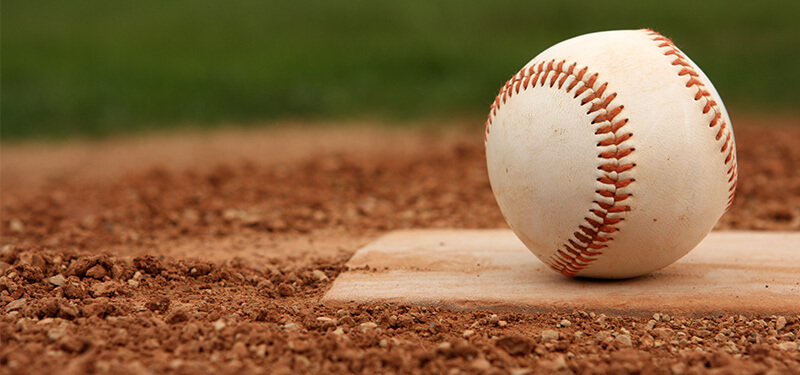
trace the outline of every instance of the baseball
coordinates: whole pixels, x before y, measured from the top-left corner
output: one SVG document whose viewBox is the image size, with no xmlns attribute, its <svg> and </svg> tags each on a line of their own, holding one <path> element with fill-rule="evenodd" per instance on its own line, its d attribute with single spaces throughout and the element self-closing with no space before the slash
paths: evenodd
<svg viewBox="0 0 800 375">
<path fill-rule="evenodd" d="M 733 201 L 737 178 L 737 163 L 733 130 L 722 100 L 704 72 L 668 39 L 651 30 L 622 30 L 587 34 L 558 43 L 536 56 L 503 86 L 491 107 L 485 130 L 486 158 L 491 187 L 506 221 L 523 243 L 550 268 L 568 277 L 627 278 L 642 275 L 665 267 L 688 253 L 708 234 Z"/>
</svg>

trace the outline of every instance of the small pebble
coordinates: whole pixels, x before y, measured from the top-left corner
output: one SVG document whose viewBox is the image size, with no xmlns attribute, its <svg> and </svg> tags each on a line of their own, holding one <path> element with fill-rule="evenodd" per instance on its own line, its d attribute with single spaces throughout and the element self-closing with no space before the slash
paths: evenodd
<svg viewBox="0 0 800 375">
<path fill-rule="evenodd" d="M 631 336 L 626 334 L 622 334 L 617 336 L 616 339 L 622 347 L 631 347 L 632 345 L 632 341 Z"/>
<path fill-rule="evenodd" d="M 287 283 L 283 283 L 278 286 L 277 290 L 280 295 L 284 297 L 292 296 L 294 294 L 295 290 L 295 289 L 291 284 Z"/>
<path fill-rule="evenodd" d="M 65 284 L 66 280 L 64 276 L 60 274 L 58 274 L 47 279 L 47 281 L 51 284 L 55 286 L 62 286 Z"/>
<path fill-rule="evenodd" d="M 485 371 L 491 368 L 491 363 L 487 360 L 483 358 L 477 358 L 470 363 L 470 367 L 471 367 L 476 370 L 481 371 Z"/>
<path fill-rule="evenodd" d="M 557 331 L 551 330 L 543 330 L 541 334 L 541 342 L 544 343 L 552 341 L 555 341 L 559 339 L 559 334 Z"/>
<path fill-rule="evenodd" d="M 336 322 L 337 325 L 347 325 L 352 327 L 356 325 L 356 321 L 350 316 L 349 315 L 345 315 L 345 316 L 339 318 Z"/>
<path fill-rule="evenodd" d="M 294 332 L 299 331 L 301 330 L 301 326 L 299 324 L 295 323 L 288 323 L 283 326 L 284 330 Z"/>
<path fill-rule="evenodd" d="M 662 340 L 669 340 L 675 336 L 675 331 L 669 328 L 656 328 L 652 330 L 652 332 L 653 336 Z"/>
<path fill-rule="evenodd" d="M 249 351 L 245 343 L 240 341 L 241 342 L 237 342 L 232 346 L 231 351 L 235 354 L 240 357 L 244 357 L 249 355 Z"/>
<path fill-rule="evenodd" d="M 15 232 L 19 232 L 23 231 L 25 227 L 24 223 L 21 220 L 14 218 L 9 221 L 9 228 L 10 230 Z"/>
<path fill-rule="evenodd" d="M 468 329 L 464 331 L 463 330 L 462 337 L 467 338 L 475 334 L 475 331 L 471 329 Z"/>
<path fill-rule="evenodd" d="M 107 274 L 106 270 L 102 265 L 98 264 L 86 271 L 86 277 L 90 277 L 98 280 L 102 280 Z"/>
<path fill-rule="evenodd" d="M 312 274 L 318 281 L 323 282 L 329 281 L 329 279 L 328 277 L 323 271 L 319 270 L 316 270 L 312 271 Z"/>
<path fill-rule="evenodd" d="M 641 346 L 646 347 L 652 347 L 654 344 L 654 338 L 649 334 L 647 333 L 641 337 L 640 342 Z"/>
<path fill-rule="evenodd" d="M 294 358 L 295 363 L 299 363 L 303 366 L 307 368 L 311 365 L 311 364 L 310 360 L 306 357 L 302 355 L 296 355 Z"/>
<path fill-rule="evenodd" d="M 21 309 L 26 305 L 26 300 L 25 298 L 21 298 L 12 301 L 7 304 L 5 308 L 8 312 Z"/>
<path fill-rule="evenodd" d="M 52 342 L 55 342 L 62 338 L 66 334 L 66 330 L 63 328 L 52 328 L 47 331 L 47 335 L 48 339 Z"/>
<path fill-rule="evenodd" d="M 213 328 L 218 331 L 219 331 L 225 328 L 226 326 L 226 324 L 223 320 L 219 319 L 221 320 L 216 320 L 216 321 L 212 323 Z"/>
<path fill-rule="evenodd" d="M 571 322 L 569 320 L 565 319 L 563 319 L 559 324 L 560 327 L 569 327 L 571 326 Z"/>
<path fill-rule="evenodd" d="M 254 348 L 253 353 L 256 357 L 263 358 L 265 357 L 267 349 L 267 345 L 265 344 L 260 344 Z"/>
<path fill-rule="evenodd" d="M 78 316 L 80 312 L 77 307 L 73 303 L 70 302 L 66 303 L 61 303 L 59 306 L 59 316 L 66 319 L 73 319 Z"/>
<path fill-rule="evenodd" d="M 775 327 L 776 331 L 779 331 L 785 327 L 787 323 L 786 318 L 783 316 L 779 316 L 776 321 L 776 323 Z"/>
</svg>

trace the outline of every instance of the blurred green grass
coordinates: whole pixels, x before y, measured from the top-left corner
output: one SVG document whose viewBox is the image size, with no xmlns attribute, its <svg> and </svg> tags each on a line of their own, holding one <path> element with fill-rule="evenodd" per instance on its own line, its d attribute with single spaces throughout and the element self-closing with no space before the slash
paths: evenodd
<svg viewBox="0 0 800 375">
<path fill-rule="evenodd" d="M 256 124 L 281 119 L 323 120 L 372 119 L 402 122 L 474 115 L 478 125 L 502 82 L 545 47 L 575 35 L 600 30 L 650 27 L 670 37 L 701 66 L 712 79 L 732 112 L 797 112 L 800 83 L 800 2 L 779 0 L 745 1 L 704 1 L 674 0 L 669 2 L 581 1 L 564 2 L 498 1 L 262 1 L 63 1 L 7 0 L 2 2 L 0 70 L 0 138 L 7 139 L 77 136 L 101 136 L 115 133 L 190 126 L 214 126 L 225 123 Z"/>
</svg>

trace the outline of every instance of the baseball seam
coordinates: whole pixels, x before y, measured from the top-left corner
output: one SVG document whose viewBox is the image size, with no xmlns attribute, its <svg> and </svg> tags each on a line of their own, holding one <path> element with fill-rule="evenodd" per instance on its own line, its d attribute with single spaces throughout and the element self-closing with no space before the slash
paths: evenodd
<svg viewBox="0 0 800 375">
<path fill-rule="evenodd" d="M 733 202 L 737 184 L 738 176 L 737 168 L 738 168 L 735 149 L 735 141 L 729 126 L 722 117 L 722 113 L 717 103 L 706 88 L 699 75 L 690 62 L 671 40 L 650 29 L 643 29 L 657 44 L 659 48 L 665 49 L 664 56 L 675 56 L 671 64 L 681 68 L 677 76 L 688 77 L 685 87 L 689 88 L 696 87 L 697 91 L 694 97 L 695 101 L 705 100 L 705 105 L 702 112 L 706 114 L 713 110 L 714 115 L 709 124 L 710 128 L 719 127 L 714 140 L 719 141 L 724 138 L 719 152 L 725 155 L 724 164 L 729 167 L 727 171 L 729 192 L 726 210 L 730 209 Z"/>
<path fill-rule="evenodd" d="M 572 277 L 595 261 L 602 254 L 601 250 L 613 239 L 612 234 L 619 230 L 619 224 L 624 220 L 622 216 L 624 212 L 630 211 L 630 206 L 621 203 L 633 196 L 625 188 L 635 181 L 630 175 L 630 171 L 635 167 L 635 163 L 629 162 L 627 157 L 636 149 L 629 144 L 633 133 L 623 130 L 628 118 L 619 119 L 619 115 L 625 107 L 622 105 L 611 107 L 611 103 L 616 97 L 617 93 L 607 93 L 608 82 L 598 82 L 598 73 L 589 74 L 587 66 L 577 70 L 577 63 L 567 64 L 566 60 L 534 63 L 523 68 L 502 87 L 490 109 L 485 131 L 485 142 L 488 141 L 492 123 L 496 116 L 499 108 L 512 96 L 528 89 L 548 86 L 552 88 L 557 84 L 558 91 L 565 88 L 566 93 L 573 93 L 573 99 L 579 100 L 581 106 L 588 106 L 587 115 L 595 114 L 590 123 L 599 139 L 597 144 L 600 161 L 598 183 L 593 204 L 583 222 L 567 241 L 547 260 L 550 267 L 568 277 Z"/>
</svg>

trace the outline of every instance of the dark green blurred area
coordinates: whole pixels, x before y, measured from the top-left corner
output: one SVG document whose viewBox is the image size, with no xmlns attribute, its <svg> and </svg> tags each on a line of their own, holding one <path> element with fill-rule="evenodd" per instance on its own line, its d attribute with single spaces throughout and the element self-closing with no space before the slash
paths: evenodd
<svg viewBox="0 0 800 375">
<path fill-rule="evenodd" d="M 326 120 L 363 119 L 397 122 L 473 116 L 478 127 L 500 85 L 541 50 L 566 38 L 593 31 L 650 27 L 670 37 L 711 76 L 731 112 L 794 112 L 800 102 L 800 1 L 711 1 L 627 2 L 435 1 L 172 1 L 2 1 L 2 49 L 0 57 L 0 131 L 3 139 L 91 136 L 176 127 L 266 123 L 277 119 Z"/>
</svg>

